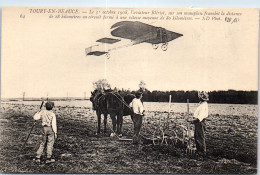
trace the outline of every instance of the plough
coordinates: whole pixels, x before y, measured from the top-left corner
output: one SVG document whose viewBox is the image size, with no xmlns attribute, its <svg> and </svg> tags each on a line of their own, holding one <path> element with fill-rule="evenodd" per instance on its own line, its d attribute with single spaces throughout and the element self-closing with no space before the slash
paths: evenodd
<svg viewBox="0 0 260 175">
<path fill-rule="evenodd" d="M 187 100 L 187 114 L 185 117 L 185 123 L 178 125 L 175 123 L 174 127 L 170 129 L 170 120 L 169 122 L 170 116 L 170 108 L 167 117 L 163 116 L 159 116 L 159 121 L 156 121 L 156 117 L 153 115 L 151 118 L 151 122 L 148 123 L 146 117 L 144 117 L 144 122 L 141 135 L 143 139 L 149 142 L 153 143 L 153 145 L 164 145 L 181 143 L 186 147 L 185 151 L 187 155 L 193 155 L 196 151 L 196 149 L 194 137 L 194 128 L 190 126 L 190 124 L 188 120 L 190 116 L 189 109 L 189 100 Z M 169 102 L 170 103 L 171 101 L 171 96 Z M 153 129 L 148 129 L 148 127 Z M 153 130 L 152 132 L 148 130 Z"/>
<path fill-rule="evenodd" d="M 150 142 L 154 145 L 164 145 L 172 144 L 176 145 L 177 143 L 181 143 L 186 146 L 186 153 L 187 155 L 191 155 L 195 153 L 196 151 L 195 143 L 194 138 L 194 134 L 193 127 L 191 127 L 189 121 L 188 123 L 189 116 L 190 118 L 189 105 L 189 99 L 187 99 L 187 114 L 185 117 L 185 123 L 182 125 L 177 126 L 176 122 L 175 125 L 170 131 L 170 122 L 171 100 L 171 96 L 170 94 L 169 101 L 169 108 L 167 117 L 161 116 L 159 116 L 159 121 L 157 121 L 155 117 L 157 115 L 152 115 L 151 120 L 151 122 L 148 122 L 146 116 L 143 117 L 143 123 L 142 130 L 140 134 L 140 135 L 144 141 L 149 142 Z M 109 126 L 113 134 L 114 135 L 121 141 L 132 141 L 132 139 L 128 138 L 124 138 L 116 135 L 116 133 L 112 130 L 113 129 Z"/>
</svg>

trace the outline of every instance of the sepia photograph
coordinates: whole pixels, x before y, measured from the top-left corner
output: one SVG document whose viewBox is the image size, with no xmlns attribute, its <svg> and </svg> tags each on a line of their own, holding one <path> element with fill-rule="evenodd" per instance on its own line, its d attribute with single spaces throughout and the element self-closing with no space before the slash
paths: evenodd
<svg viewBox="0 0 260 175">
<path fill-rule="evenodd" d="M 257 174 L 258 112 L 258 71 L 259 9 L 255 8 L 150 8 L 122 7 L 23 7 L 2 7 L 1 34 L 1 100 L 0 123 L 0 173 L 29 173 L 140 174 Z"/>
</svg>

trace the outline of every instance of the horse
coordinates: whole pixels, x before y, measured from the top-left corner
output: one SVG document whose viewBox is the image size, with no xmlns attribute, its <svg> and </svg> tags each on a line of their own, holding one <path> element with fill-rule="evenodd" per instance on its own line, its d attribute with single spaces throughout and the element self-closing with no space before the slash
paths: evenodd
<svg viewBox="0 0 260 175">
<path fill-rule="evenodd" d="M 113 131 L 117 133 L 120 137 L 122 134 L 123 116 L 131 115 L 133 113 L 132 112 L 128 105 L 129 105 L 132 100 L 135 96 L 131 94 L 124 95 L 124 99 L 118 92 L 114 92 L 111 90 L 104 91 L 104 93 L 102 93 L 97 90 L 95 90 L 95 91 L 90 94 L 92 94 L 90 100 L 92 102 L 93 108 L 96 112 L 98 119 L 98 128 L 97 133 L 100 133 L 100 128 L 101 114 L 105 115 L 104 116 L 104 133 L 106 133 L 107 117 L 108 113 L 109 114 L 112 121 L 113 129 Z"/>
<path fill-rule="evenodd" d="M 111 121 L 112 119 L 113 131 L 116 132 L 120 137 L 122 134 L 122 128 L 123 120 L 124 104 L 124 100 L 120 94 L 116 92 L 111 91 L 106 93 L 105 97 L 106 95 L 107 110 L 110 115 Z"/>
<path fill-rule="evenodd" d="M 124 105 L 123 117 L 124 116 L 132 115 L 133 111 L 132 110 L 129 106 L 129 105 L 132 101 L 135 97 L 136 99 L 136 96 L 132 94 L 125 94 L 127 95 L 123 95 L 125 96 L 123 97 L 125 102 L 127 103 Z"/>
<path fill-rule="evenodd" d="M 103 114 L 104 116 L 104 133 L 106 133 L 107 117 L 108 113 L 107 109 L 107 105 L 106 101 L 105 94 L 100 92 L 101 91 L 95 90 L 93 91 L 95 92 L 91 92 L 91 95 L 90 100 L 92 103 L 92 109 L 96 111 L 97 119 L 98 122 L 97 127 L 97 134 L 100 134 L 101 115 Z"/>
<path fill-rule="evenodd" d="M 117 92 L 109 91 L 107 91 L 105 97 L 106 95 L 107 109 L 108 113 L 109 113 L 112 120 L 113 127 L 113 131 L 117 131 L 115 132 L 120 136 L 122 136 L 122 130 L 123 120 L 123 116 L 125 116 L 132 115 L 132 111 L 129 105 L 135 97 L 135 95 L 129 94 L 124 95 L 124 97 Z"/>
</svg>

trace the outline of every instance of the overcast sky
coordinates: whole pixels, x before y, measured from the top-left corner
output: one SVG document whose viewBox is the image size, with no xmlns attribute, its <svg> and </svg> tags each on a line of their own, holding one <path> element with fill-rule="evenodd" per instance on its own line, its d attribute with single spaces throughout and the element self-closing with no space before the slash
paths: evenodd
<svg viewBox="0 0 260 175">
<path fill-rule="evenodd" d="M 64 97 L 68 95 L 75 97 L 83 97 L 85 91 L 89 97 L 93 82 L 103 78 L 107 78 L 112 87 L 137 90 L 139 82 L 143 80 L 147 85 L 147 90 L 226 90 L 230 89 L 241 90 L 258 90 L 258 68 L 257 45 L 258 37 L 257 32 L 258 26 L 256 13 L 243 11 L 243 15 L 238 23 L 234 24 L 219 22 L 177 21 L 141 21 L 156 26 L 163 27 L 171 31 L 183 34 L 183 36 L 170 42 L 167 51 L 163 51 L 159 48 L 155 51 L 150 44 L 144 43 L 112 51 L 109 61 L 103 56 L 85 56 L 85 48 L 95 45 L 97 40 L 103 37 L 110 37 L 110 28 L 117 20 L 94 20 L 50 19 L 40 14 L 34 15 L 26 13 L 28 9 L 24 11 L 14 10 L 3 10 L 2 37 L 2 54 L 1 71 L 2 85 L 1 92 L 2 97 L 22 97 L 22 92 L 26 92 L 26 97 L 43 97 L 47 94 L 51 97 Z M 27 15 L 24 19 L 18 18 L 23 12 Z"/>
</svg>

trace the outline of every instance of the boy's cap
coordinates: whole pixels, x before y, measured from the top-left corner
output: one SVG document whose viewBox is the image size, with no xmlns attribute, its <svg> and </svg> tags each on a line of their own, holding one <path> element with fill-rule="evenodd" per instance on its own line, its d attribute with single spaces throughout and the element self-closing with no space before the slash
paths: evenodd
<svg viewBox="0 0 260 175">
<path fill-rule="evenodd" d="M 54 106 L 54 102 L 48 101 L 47 103 L 46 101 L 45 107 L 46 105 L 46 109 L 52 109 Z"/>
</svg>

